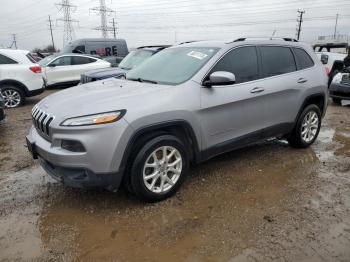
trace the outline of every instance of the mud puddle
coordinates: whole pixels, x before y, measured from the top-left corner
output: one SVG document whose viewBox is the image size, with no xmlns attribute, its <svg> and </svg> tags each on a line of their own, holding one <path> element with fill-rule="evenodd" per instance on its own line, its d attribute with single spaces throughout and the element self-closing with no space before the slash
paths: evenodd
<svg viewBox="0 0 350 262">
<path fill-rule="evenodd" d="M 274 140 L 220 156 L 192 169 L 189 177 L 181 189 L 173 198 L 157 204 L 144 204 L 121 191 L 116 194 L 103 191 L 80 190 L 68 188 L 50 179 L 39 166 L 35 166 L 18 171 L 14 170 L 0 171 L 0 261 L 26 260 L 33 261 L 247 261 L 348 261 L 350 257 L 350 165 L 348 148 L 350 144 L 350 121 L 347 117 L 347 108 L 330 108 L 318 141 L 310 148 L 303 150 L 292 149 L 284 142 Z"/>
</svg>

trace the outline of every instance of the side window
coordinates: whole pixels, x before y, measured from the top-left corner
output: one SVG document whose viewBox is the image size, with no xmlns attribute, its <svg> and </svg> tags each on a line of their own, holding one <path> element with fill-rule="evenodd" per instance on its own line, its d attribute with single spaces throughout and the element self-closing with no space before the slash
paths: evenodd
<svg viewBox="0 0 350 262">
<path fill-rule="evenodd" d="M 57 66 L 66 66 L 71 65 L 71 57 L 69 56 L 65 56 L 58 58 L 51 63 L 49 64 L 53 64 Z"/>
<path fill-rule="evenodd" d="M 220 71 L 224 71 L 231 72 L 235 75 L 236 79 L 236 83 L 241 83 L 255 80 L 259 78 L 258 67 L 258 62 L 256 48 L 251 46 L 247 47 L 242 47 L 235 49 L 231 51 L 222 58 L 214 67 L 211 72 Z"/>
<path fill-rule="evenodd" d="M 307 53 L 307 52 L 302 49 L 298 48 L 293 48 L 293 49 L 295 56 L 296 61 L 298 70 L 300 70 L 312 67 L 314 64 L 313 60 L 312 59 Z"/>
<path fill-rule="evenodd" d="M 1 54 L 0 55 L 0 64 L 18 64 L 16 61 L 8 57 Z"/>
<path fill-rule="evenodd" d="M 94 59 L 86 57 L 74 56 L 72 58 L 72 65 L 79 65 L 91 63 L 97 61 Z"/>
<path fill-rule="evenodd" d="M 296 71 L 296 66 L 292 52 L 290 48 L 286 47 L 268 46 L 260 47 L 262 60 L 262 70 L 265 77 L 268 77 L 288 73 Z"/>
<path fill-rule="evenodd" d="M 85 53 L 85 46 L 83 45 L 82 45 L 75 47 L 74 50 L 71 51 L 74 53 Z"/>
</svg>

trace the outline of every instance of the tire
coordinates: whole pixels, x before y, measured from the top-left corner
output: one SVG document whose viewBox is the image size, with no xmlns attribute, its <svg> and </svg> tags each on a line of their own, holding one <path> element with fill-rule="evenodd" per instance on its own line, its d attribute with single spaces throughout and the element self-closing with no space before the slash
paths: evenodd
<svg viewBox="0 0 350 262">
<path fill-rule="evenodd" d="M 15 86 L 5 85 L 1 87 L 0 86 L 2 96 L 3 96 L 6 108 L 15 108 L 21 106 L 25 101 L 25 95 L 22 89 Z"/>
<path fill-rule="evenodd" d="M 333 102 L 334 103 L 338 105 L 342 104 L 341 103 L 341 99 L 337 98 L 332 98 Z"/>
<path fill-rule="evenodd" d="M 143 145 L 137 153 L 132 165 L 129 179 L 132 190 L 131 191 L 141 200 L 147 202 L 155 202 L 163 200 L 173 195 L 180 187 L 184 181 L 187 175 L 189 166 L 189 155 L 187 150 L 182 141 L 173 135 L 160 135 L 150 140 Z M 170 158 L 164 162 L 164 153 Z"/>
<path fill-rule="evenodd" d="M 295 127 L 290 135 L 288 139 L 290 146 L 297 148 L 306 148 L 313 144 L 317 137 L 319 133 L 322 119 L 321 112 L 318 106 L 312 104 L 304 108 L 298 119 Z M 314 120 L 317 119 L 317 123 L 316 120 Z"/>
</svg>

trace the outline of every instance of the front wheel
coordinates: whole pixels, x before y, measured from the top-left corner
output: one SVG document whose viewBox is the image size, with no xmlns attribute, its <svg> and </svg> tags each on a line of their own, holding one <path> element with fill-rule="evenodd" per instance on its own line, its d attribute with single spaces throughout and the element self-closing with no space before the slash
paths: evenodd
<svg viewBox="0 0 350 262">
<path fill-rule="evenodd" d="M 185 179 L 188 170 L 189 160 L 187 151 L 182 141 L 176 137 L 171 135 L 161 135 L 145 143 L 144 145 L 137 154 L 131 169 L 130 179 L 132 190 L 137 197 L 142 200 L 148 202 L 154 202 L 163 200 L 174 194 L 179 188 Z"/>
<path fill-rule="evenodd" d="M 298 119 L 295 127 L 288 139 L 289 144 L 293 147 L 300 148 L 305 148 L 313 144 L 317 137 L 319 133 L 321 125 L 321 113 L 319 107 L 313 104 L 306 107 L 300 115 Z"/>
<path fill-rule="evenodd" d="M 23 104 L 25 100 L 25 96 L 22 90 L 19 88 L 15 86 L 5 86 L 1 87 L 1 93 L 4 99 L 4 103 L 6 108 L 13 108 L 18 107 Z"/>
</svg>

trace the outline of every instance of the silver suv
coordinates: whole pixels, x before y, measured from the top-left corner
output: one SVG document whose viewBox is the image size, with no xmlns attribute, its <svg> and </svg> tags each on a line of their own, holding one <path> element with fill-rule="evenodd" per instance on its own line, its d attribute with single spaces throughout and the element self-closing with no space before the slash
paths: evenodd
<svg viewBox="0 0 350 262">
<path fill-rule="evenodd" d="M 317 138 L 327 105 L 327 77 L 322 65 L 310 46 L 290 39 L 268 40 L 242 38 L 229 42 L 208 41 L 188 43 L 163 50 L 127 74 L 127 80 L 110 79 L 79 86 L 50 95 L 35 106 L 32 111 L 33 125 L 27 138 L 28 147 L 34 158 L 38 158 L 43 168 L 54 178 L 72 187 L 101 187 L 114 191 L 122 184 L 131 192 L 141 199 L 147 201 L 160 201 L 174 194 L 185 180 L 190 164 L 199 163 L 220 154 L 271 137 L 286 138 L 291 146 L 301 148 L 310 146 Z"/>
</svg>

